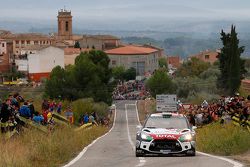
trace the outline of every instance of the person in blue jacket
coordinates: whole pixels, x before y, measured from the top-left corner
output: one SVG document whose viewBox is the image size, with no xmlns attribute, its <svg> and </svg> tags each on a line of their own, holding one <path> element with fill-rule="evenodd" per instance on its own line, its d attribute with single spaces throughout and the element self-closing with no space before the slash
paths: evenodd
<svg viewBox="0 0 250 167">
<path fill-rule="evenodd" d="M 32 117 L 31 112 L 30 110 L 27 102 L 24 102 L 24 105 L 20 108 L 19 112 L 21 114 L 19 115 L 28 119 Z"/>
</svg>

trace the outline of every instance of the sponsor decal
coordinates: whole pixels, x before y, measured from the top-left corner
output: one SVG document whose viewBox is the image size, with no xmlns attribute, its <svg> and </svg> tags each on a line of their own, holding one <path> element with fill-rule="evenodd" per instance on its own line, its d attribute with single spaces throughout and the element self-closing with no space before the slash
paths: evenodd
<svg viewBox="0 0 250 167">
<path fill-rule="evenodd" d="M 151 134 L 151 138 L 152 137 L 155 139 L 167 139 L 172 140 L 176 140 L 182 135 L 177 134 L 179 135 L 175 134 Z"/>
</svg>

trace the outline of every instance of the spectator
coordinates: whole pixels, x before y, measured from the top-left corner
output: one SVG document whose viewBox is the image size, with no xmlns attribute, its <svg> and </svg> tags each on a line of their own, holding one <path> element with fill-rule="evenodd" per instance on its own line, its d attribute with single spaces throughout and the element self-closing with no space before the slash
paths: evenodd
<svg viewBox="0 0 250 167">
<path fill-rule="evenodd" d="M 35 123 L 42 124 L 44 122 L 44 118 L 41 114 L 40 116 L 38 112 L 37 111 L 34 115 L 33 119 L 32 119 Z"/>
<path fill-rule="evenodd" d="M 6 133 L 7 132 L 7 128 L 8 124 L 7 123 L 9 120 L 11 116 L 11 112 L 9 106 L 10 108 L 10 100 L 6 100 L 2 105 L 0 116 L 1 127 L 1 131 L 2 133 Z"/>
<path fill-rule="evenodd" d="M 47 100 L 45 98 L 42 104 L 42 108 L 43 112 L 44 110 L 48 110 L 49 108 L 49 104 Z"/>
<path fill-rule="evenodd" d="M 68 119 L 71 124 L 74 122 L 73 116 L 73 112 L 70 106 L 68 106 L 65 112 L 65 115 L 67 119 Z"/>
<path fill-rule="evenodd" d="M 59 102 L 57 106 L 57 113 L 61 114 L 62 106 L 62 102 Z"/>
<path fill-rule="evenodd" d="M 189 114 L 188 119 L 189 117 L 189 123 L 193 126 L 195 126 L 196 125 L 195 120 L 195 118 L 193 114 Z"/>
<path fill-rule="evenodd" d="M 44 110 L 42 114 L 42 115 L 44 119 L 44 124 L 47 125 L 48 121 L 48 115 L 49 111 L 48 110 Z"/>
<path fill-rule="evenodd" d="M 19 108 L 20 107 L 17 97 L 18 99 L 19 94 L 17 93 L 13 95 L 11 99 L 11 105 L 17 106 Z"/>
<path fill-rule="evenodd" d="M 89 116 L 89 122 L 93 124 L 94 125 L 98 126 L 97 122 L 96 122 L 94 117 L 93 114 Z"/>
<path fill-rule="evenodd" d="M 31 114 L 32 118 L 35 113 L 35 109 L 33 104 L 33 100 L 29 100 L 28 102 L 28 106 L 30 110 Z"/>
<path fill-rule="evenodd" d="M 31 112 L 28 106 L 28 103 L 26 102 L 24 102 L 24 104 L 20 109 L 19 111 L 20 115 L 21 116 L 28 119 L 32 117 Z"/>
<path fill-rule="evenodd" d="M 87 113 L 85 113 L 83 120 L 83 122 L 84 124 L 89 123 L 89 117 Z"/>
</svg>

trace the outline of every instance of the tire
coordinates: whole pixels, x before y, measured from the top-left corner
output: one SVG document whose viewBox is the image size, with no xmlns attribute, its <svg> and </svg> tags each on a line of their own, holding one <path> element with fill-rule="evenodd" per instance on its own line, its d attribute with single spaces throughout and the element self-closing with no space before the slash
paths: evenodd
<svg viewBox="0 0 250 167">
<path fill-rule="evenodd" d="M 144 153 L 138 153 L 139 150 L 141 151 L 142 150 L 138 149 L 135 150 L 136 157 L 144 157 Z"/>
<path fill-rule="evenodd" d="M 192 149 L 188 150 L 193 152 L 189 153 L 186 153 L 186 155 L 191 157 L 196 156 L 196 151 L 193 147 Z"/>
</svg>

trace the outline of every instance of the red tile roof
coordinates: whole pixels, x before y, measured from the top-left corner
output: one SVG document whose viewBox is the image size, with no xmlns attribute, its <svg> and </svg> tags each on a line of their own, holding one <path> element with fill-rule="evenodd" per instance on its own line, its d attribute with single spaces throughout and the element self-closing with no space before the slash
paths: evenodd
<svg viewBox="0 0 250 167">
<path fill-rule="evenodd" d="M 106 50 L 105 52 L 110 55 L 141 55 L 150 54 L 156 52 L 158 52 L 158 50 L 152 48 L 137 46 L 131 45 L 127 45 L 129 46 L 125 46 L 109 50 Z"/>
</svg>

